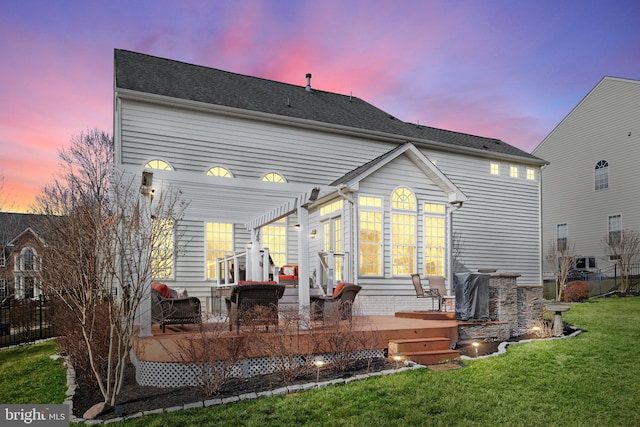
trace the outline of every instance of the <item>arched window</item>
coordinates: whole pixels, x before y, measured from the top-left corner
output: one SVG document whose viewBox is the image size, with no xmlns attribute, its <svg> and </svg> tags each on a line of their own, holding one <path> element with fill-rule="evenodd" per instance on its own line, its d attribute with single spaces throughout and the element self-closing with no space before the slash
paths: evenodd
<svg viewBox="0 0 640 427">
<path fill-rule="evenodd" d="M 391 199 L 392 241 L 392 276 L 408 275 L 416 272 L 416 223 L 417 219 L 416 214 L 416 200 L 412 191 L 405 187 L 399 187 L 394 192 Z"/>
<path fill-rule="evenodd" d="M 594 190 L 608 189 L 608 168 L 609 166 L 607 161 L 602 160 L 597 163 L 595 167 L 594 180 Z"/>
<path fill-rule="evenodd" d="M 284 183 L 286 182 L 285 178 L 281 175 L 277 173 L 273 172 L 272 172 L 265 174 L 262 179 L 262 181 L 267 182 Z"/>
<path fill-rule="evenodd" d="M 22 250 L 23 270 L 34 270 L 34 252 L 32 248 L 26 248 Z"/>
<path fill-rule="evenodd" d="M 210 168 L 207 172 L 207 175 L 212 176 L 230 178 L 234 177 L 233 176 L 228 169 L 225 168 L 220 166 Z"/>
<path fill-rule="evenodd" d="M 170 171 L 174 169 L 166 162 L 162 160 L 158 159 L 153 159 L 146 163 L 144 167 L 146 168 L 144 169 L 152 169 Z"/>
</svg>

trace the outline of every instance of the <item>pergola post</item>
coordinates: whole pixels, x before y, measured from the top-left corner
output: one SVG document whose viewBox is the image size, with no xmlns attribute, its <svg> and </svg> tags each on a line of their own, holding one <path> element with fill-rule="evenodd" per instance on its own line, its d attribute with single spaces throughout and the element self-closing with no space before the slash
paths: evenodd
<svg viewBox="0 0 640 427">
<path fill-rule="evenodd" d="M 303 207 L 298 207 L 297 212 L 298 219 L 300 226 L 298 236 L 298 290 L 299 306 L 300 324 L 302 328 L 306 328 L 310 323 L 310 289 L 309 242 L 310 235 L 309 224 L 309 214 L 307 208 Z"/>
</svg>

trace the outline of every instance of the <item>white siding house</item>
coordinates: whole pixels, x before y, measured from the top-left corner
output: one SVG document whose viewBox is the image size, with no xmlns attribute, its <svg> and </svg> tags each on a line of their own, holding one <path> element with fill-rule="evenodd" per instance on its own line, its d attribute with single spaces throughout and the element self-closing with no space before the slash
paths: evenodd
<svg viewBox="0 0 640 427">
<path fill-rule="evenodd" d="M 534 154 L 551 161 L 542 174 L 543 238 L 545 256 L 551 243 L 565 238 L 574 248 L 574 254 L 579 257 L 594 258 L 597 264 L 593 268 L 607 270 L 611 264 L 605 242 L 609 232 L 624 229 L 640 229 L 640 201 L 635 194 L 640 177 L 638 166 L 640 159 L 640 81 L 620 78 L 604 77 L 534 150 Z M 551 266 L 545 265 L 545 274 L 552 274 Z"/>
<path fill-rule="evenodd" d="M 540 204 L 540 170 L 547 162 L 498 140 L 406 123 L 357 98 L 313 89 L 308 75 L 306 88 L 121 50 L 115 50 L 114 133 L 116 168 L 133 177 L 152 167 L 154 187 L 178 187 L 189 204 L 183 221 L 179 224 L 187 240 L 186 250 L 177 256 L 171 277 L 157 277 L 171 286 L 187 287 L 189 294 L 206 300 L 219 282 L 213 254 L 248 251 L 256 258 L 259 250 L 268 246 L 276 265 L 299 265 L 299 301 L 309 301 L 309 286 L 330 286 L 317 253 L 337 253 L 335 279 L 362 285 L 358 299 L 365 314 L 389 314 L 399 310 L 426 308 L 428 301 L 417 299 L 410 280 L 410 273 L 444 276 L 451 290 L 453 273 L 488 268 L 521 274 L 518 285 L 541 285 Z M 258 274 L 247 264 L 247 279 Z"/>
</svg>

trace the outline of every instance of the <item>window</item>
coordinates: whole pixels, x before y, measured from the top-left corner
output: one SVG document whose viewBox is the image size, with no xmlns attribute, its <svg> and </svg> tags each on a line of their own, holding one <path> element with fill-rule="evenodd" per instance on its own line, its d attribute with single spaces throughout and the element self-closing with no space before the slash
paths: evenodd
<svg viewBox="0 0 640 427">
<path fill-rule="evenodd" d="M 6 256 L 4 250 L 0 250 L 0 267 L 5 267 L 6 265 Z"/>
<path fill-rule="evenodd" d="M 218 279 L 218 265 L 215 259 L 224 257 L 233 253 L 233 225 L 229 223 L 206 222 L 206 278 L 209 280 Z"/>
<path fill-rule="evenodd" d="M 145 164 L 145 168 L 161 170 L 170 171 L 172 170 L 172 167 L 166 162 L 162 160 L 156 159 L 152 160 L 151 160 Z"/>
<path fill-rule="evenodd" d="M 220 177 L 231 178 L 233 177 L 231 173 L 227 169 L 223 167 L 217 166 L 218 167 L 214 167 L 210 168 L 207 172 L 207 175 L 212 176 Z"/>
<path fill-rule="evenodd" d="M 391 216 L 392 260 L 392 275 L 396 276 L 401 275 L 407 275 L 415 273 L 416 241 L 416 212 L 415 198 L 411 190 L 405 187 L 400 187 L 393 192 L 391 205 L 392 211 Z"/>
<path fill-rule="evenodd" d="M 34 253 L 33 249 L 29 248 L 25 248 L 24 250 L 23 248 L 22 254 L 23 270 L 34 270 Z"/>
<path fill-rule="evenodd" d="M 343 275 L 344 259 L 342 255 L 342 233 L 341 216 L 343 208 L 343 199 L 338 199 L 320 208 L 322 231 L 323 252 L 326 253 L 332 252 L 339 255 L 334 257 L 335 264 L 334 279 L 338 281 L 343 280 Z"/>
<path fill-rule="evenodd" d="M 594 190 L 608 189 L 608 161 L 602 160 L 597 163 L 595 167 L 594 178 Z"/>
<path fill-rule="evenodd" d="M 341 213 L 341 212 L 343 208 L 343 199 L 339 199 L 329 204 L 325 205 L 320 208 L 320 216 L 323 217 L 331 214 L 337 212 Z"/>
<path fill-rule="evenodd" d="M 174 222 L 170 219 L 152 219 L 152 238 L 151 267 L 152 277 L 156 279 L 169 279 L 173 278 L 174 272 Z"/>
<path fill-rule="evenodd" d="M 33 299 L 35 296 L 35 281 L 33 277 L 24 277 L 23 280 L 24 298 L 27 299 Z"/>
<path fill-rule="evenodd" d="M 277 173 L 273 172 L 271 172 L 263 176 L 262 181 L 266 182 L 285 183 L 286 181 L 283 176 Z"/>
<path fill-rule="evenodd" d="M 491 162 L 490 165 L 490 171 L 491 175 L 500 175 L 500 167 L 499 163 Z"/>
<path fill-rule="evenodd" d="M 286 218 L 282 218 L 282 219 L 272 224 L 262 227 L 262 246 L 269 249 L 269 253 L 275 266 L 281 267 L 287 263 L 286 238 Z"/>
<path fill-rule="evenodd" d="M 510 177 L 514 178 L 518 178 L 518 167 L 513 165 L 511 165 L 510 168 Z"/>
<path fill-rule="evenodd" d="M 621 224 L 621 215 L 613 215 L 608 217 L 608 233 L 609 245 L 613 245 L 620 244 L 621 240 L 622 227 Z"/>
<path fill-rule="evenodd" d="M 445 208 L 443 204 L 425 203 L 424 208 L 425 270 L 425 276 L 445 276 Z"/>
<path fill-rule="evenodd" d="M 0 279 L 0 297 L 4 297 L 8 296 L 8 288 L 6 279 Z"/>
<path fill-rule="evenodd" d="M 568 228 L 566 222 L 561 224 L 557 224 L 557 251 L 566 251 L 568 242 Z"/>
<path fill-rule="evenodd" d="M 383 209 L 382 197 L 364 196 L 360 196 L 359 199 L 360 253 L 360 275 L 382 275 L 383 221 Z"/>
<path fill-rule="evenodd" d="M 536 173 L 535 169 L 531 168 L 527 168 L 526 172 L 527 174 L 526 176 L 527 180 L 535 180 L 536 178 Z"/>
</svg>

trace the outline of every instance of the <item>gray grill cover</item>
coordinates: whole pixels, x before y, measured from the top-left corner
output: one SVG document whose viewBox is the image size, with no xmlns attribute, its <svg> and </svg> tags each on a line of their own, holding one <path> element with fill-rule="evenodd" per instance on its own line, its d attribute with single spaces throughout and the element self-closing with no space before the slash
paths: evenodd
<svg viewBox="0 0 640 427">
<path fill-rule="evenodd" d="M 489 282 L 490 276 L 487 274 L 471 273 L 456 273 L 454 283 L 455 303 L 456 319 L 466 321 L 489 321 Z"/>
</svg>

